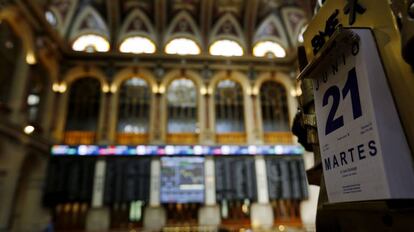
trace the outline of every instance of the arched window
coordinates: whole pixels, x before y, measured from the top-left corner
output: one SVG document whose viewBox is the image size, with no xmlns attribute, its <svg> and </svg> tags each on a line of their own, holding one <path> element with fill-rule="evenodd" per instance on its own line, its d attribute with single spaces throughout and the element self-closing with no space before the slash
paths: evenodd
<svg viewBox="0 0 414 232">
<path fill-rule="evenodd" d="M 22 51 L 22 44 L 20 39 L 16 35 L 8 23 L 4 21 L 0 21 L 0 53 L 1 57 L 0 62 L 0 105 L 7 105 L 9 99 L 10 91 L 10 87 L 14 78 L 13 77 L 15 73 L 17 63 L 21 55 Z"/>
<path fill-rule="evenodd" d="M 200 54 L 200 48 L 195 41 L 185 38 L 177 38 L 172 40 L 167 44 L 165 48 L 165 52 L 168 54 L 188 55 L 196 55 Z"/>
<path fill-rule="evenodd" d="M 110 45 L 107 39 L 99 35 L 93 34 L 85 34 L 87 35 L 82 35 L 77 38 L 73 43 L 72 45 L 72 49 L 76 51 L 83 51 L 91 53 L 96 52 L 105 52 L 109 51 L 110 47 Z"/>
<path fill-rule="evenodd" d="M 138 77 L 133 77 L 123 82 L 120 88 L 119 93 L 118 116 L 117 131 L 123 133 L 139 134 L 143 134 L 148 133 L 149 129 L 150 105 L 151 93 L 146 81 Z"/>
<path fill-rule="evenodd" d="M 227 79 L 219 82 L 216 89 L 215 94 L 215 104 L 216 126 L 216 133 L 241 132 L 245 132 L 244 116 L 243 93 L 242 88 L 240 84 L 231 80 Z"/>
<path fill-rule="evenodd" d="M 49 85 L 48 77 L 47 72 L 42 66 L 38 65 L 31 67 L 30 71 L 27 96 L 27 118 L 29 123 L 39 124 L 40 122 L 41 113 L 43 105 L 43 101 L 47 93 L 46 89 Z"/>
<path fill-rule="evenodd" d="M 168 124 L 167 129 L 168 133 L 195 133 L 197 128 L 197 93 L 196 88 L 194 82 L 188 79 L 184 78 L 180 78 L 172 81 L 168 88 L 167 96 L 168 118 Z"/>
<path fill-rule="evenodd" d="M 259 42 L 254 46 L 253 51 L 254 56 L 259 57 L 265 57 L 272 58 L 276 57 L 278 58 L 282 58 L 286 56 L 286 52 L 284 48 L 278 43 L 271 41 L 263 41 Z"/>
<path fill-rule="evenodd" d="M 66 129 L 65 142 L 71 144 L 89 144 L 94 142 L 98 121 L 100 108 L 101 94 L 101 86 L 99 81 L 93 78 L 82 78 L 75 81 L 70 88 L 68 109 L 67 114 Z"/>
<path fill-rule="evenodd" d="M 264 132 L 268 132 L 289 131 L 289 121 L 288 110 L 287 95 L 285 87 L 281 84 L 277 82 L 273 81 L 265 81 L 262 85 L 260 89 L 260 93 L 261 107 L 263 126 Z"/>
<path fill-rule="evenodd" d="M 120 52 L 125 53 L 129 53 L 140 54 L 144 53 L 149 54 L 153 53 L 157 50 L 156 49 L 154 42 L 149 39 L 145 37 L 139 36 L 134 36 L 124 39 L 119 48 Z"/>
<path fill-rule="evenodd" d="M 233 40 L 218 40 L 213 43 L 210 47 L 209 51 L 211 55 L 218 56 L 225 56 L 229 57 L 234 56 L 241 56 L 244 54 L 243 49 L 239 43 Z"/>
</svg>

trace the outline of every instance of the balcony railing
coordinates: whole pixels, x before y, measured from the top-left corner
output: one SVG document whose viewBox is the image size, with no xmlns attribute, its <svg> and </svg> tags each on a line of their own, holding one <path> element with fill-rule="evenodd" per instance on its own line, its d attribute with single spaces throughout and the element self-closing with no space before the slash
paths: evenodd
<svg viewBox="0 0 414 232">
<path fill-rule="evenodd" d="M 219 144 L 245 144 L 247 139 L 246 138 L 246 133 L 242 132 L 229 132 L 231 133 L 226 133 L 216 134 L 216 143 Z"/>
<path fill-rule="evenodd" d="M 192 133 L 169 133 L 171 134 L 167 134 L 166 142 L 169 144 L 198 144 L 199 142 L 199 138 L 198 134 Z"/>
<path fill-rule="evenodd" d="M 264 143 L 269 144 L 292 144 L 293 142 L 293 134 L 290 132 L 265 132 L 263 136 Z"/>
<path fill-rule="evenodd" d="M 94 144 L 96 139 L 96 133 L 91 131 L 66 131 L 64 135 L 64 143 L 69 145 L 86 144 L 84 145 Z"/>
<path fill-rule="evenodd" d="M 147 133 L 138 134 L 132 133 L 118 133 L 116 137 L 116 140 L 118 144 L 127 145 L 146 144 L 150 143 L 149 142 L 149 134 Z"/>
</svg>

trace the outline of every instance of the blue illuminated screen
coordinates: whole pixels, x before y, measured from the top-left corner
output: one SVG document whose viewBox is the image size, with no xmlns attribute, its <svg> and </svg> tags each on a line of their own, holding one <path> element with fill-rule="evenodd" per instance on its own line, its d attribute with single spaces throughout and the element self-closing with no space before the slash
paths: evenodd
<svg viewBox="0 0 414 232">
<path fill-rule="evenodd" d="M 161 186 L 160 197 L 162 203 L 200 203 L 204 202 L 204 157 L 161 157 Z"/>
</svg>

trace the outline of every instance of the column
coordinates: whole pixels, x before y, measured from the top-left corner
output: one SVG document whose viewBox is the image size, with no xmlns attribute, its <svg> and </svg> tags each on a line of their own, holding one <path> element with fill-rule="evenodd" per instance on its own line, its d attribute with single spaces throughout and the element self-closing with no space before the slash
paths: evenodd
<svg viewBox="0 0 414 232">
<path fill-rule="evenodd" d="M 110 212 L 108 208 L 104 207 L 103 203 L 104 191 L 105 187 L 106 161 L 102 159 L 96 161 L 95 166 L 95 170 L 93 186 L 92 201 L 91 207 L 88 212 L 86 222 L 86 230 L 91 231 L 99 231 L 108 230 L 110 226 Z"/>
<path fill-rule="evenodd" d="M 119 92 L 114 92 L 116 93 L 112 93 L 109 97 L 108 103 L 109 105 L 107 110 L 109 114 L 108 117 L 108 121 L 107 138 L 110 144 L 117 144 L 116 138 L 117 124 L 118 105 L 119 99 Z"/>
<path fill-rule="evenodd" d="M 0 232 L 7 232 L 11 230 L 10 226 L 11 217 L 14 206 L 14 201 L 16 193 L 18 182 L 20 175 L 20 170 L 26 153 L 24 147 L 19 144 L 16 144 L 12 141 L 7 138 L 2 137 L 0 144 L 0 186 Z"/>
<path fill-rule="evenodd" d="M 102 90 L 101 95 L 101 100 L 99 113 L 98 120 L 98 124 L 96 132 L 96 139 L 95 143 L 100 144 L 107 144 L 108 132 L 108 118 L 109 110 L 108 112 L 109 106 L 108 102 L 109 104 L 108 98 L 110 98 L 111 94 L 110 92 L 103 92 Z"/>
<path fill-rule="evenodd" d="M 247 143 L 250 144 L 255 144 L 256 142 L 254 131 L 254 116 L 252 116 L 256 113 L 250 109 L 252 109 L 252 99 L 250 93 L 247 93 L 245 90 L 244 95 L 244 107 L 245 119 L 245 123 L 246 127 L 245 130 L 247 134 Z"/>
<path fill-rule="evenodd" d="M 205 205 L 199 210 L 198 215 L 198 219 L 199 225 L 204 226 L 209 226 L 216 227 L 220 225 L 221 221 L 220 211 L 220 207 L 216 203 L 215 175 L 215 166 L 213 157 L 206 157 L 204 166 L 205 182 Z"/>
<path fill-rule="evenodd" d="M 273 221 L 274 219 L 272 207 L 269 203 L 269 199 L 267 177 L 267 173 L 265 160 L 263 156 L 255 156 L 255 168 L 256 174 L 257 190 L 258 202 L 253 204 L 251 210 L 251 220 L 253 228 L 270 229 L 273 225 Z"/>
<path fill-rule="evenodd" d="M 213 134 L 214 128 L 213 122 L 211 119 L 211 111 L 212 113 L 211 106 L 211 93 L 208 92 L 207 88 L 205 94 L 202 95 L 203 98 L 205 98 L 205 103 L 203 106 L 205 110 L 203 111 L 204 117 L 201 118 L 204 120 L 204 125 L 203 125 L 200 137 L 201 137 L 200 140 L 202 144 L 211 145 L 213 145 L 215 140 L 214 137 L 214 132 Z"/>
<path fill-rule="evenodd" d="M 64 137 L 66 119 L 67 111 L 67 107 L 69 95 L 68 90 L 65 91 L 65 92 L 57 94 L 57 101 L 56 99 L 57 104 L 56 107 L 57 109 L 55 121 L 55 127 L 53 132 L 54 134 L 54 138 L 60 143 L 63 141 Z"/>
<path fill-rule="evenodd" d="M 53 92 L 52 87 L 51 85 L 47 87 L 46 92 L 44 95 L 42 111 L 41 116 L 41 127 L 44 133 L 48 138 L 49 136 L 51 131 L 52 119 L 54 108 L 54 100 L 56 96 L 55 92 Z"/>
<path fill-rule="evenodd" d="M 160 182 L 161 164 L 159 158 L 154 158 L 151 160 L 150 189 L 150 195 L 149 206 L 145 208 L 144 213 L 144 229 L 151 231 L 160 231 L 166 223 L 166 213 L 164 208 L 160 204 Z"/>
<path fill-rule="evenodd" d="M 22 166 L 18 189 L 15 194 L 13 217 L 13 227 L 11 231 L 25 232 L 34 231 L 43 231 L 51 221 L 50 211 L 42 206 L 42 198 L 46 176 L 46 172 L 48 160 L 48 157 L 41 153 L 31 153 L 25 160 Z"/>
<path fill-rule="evenodd" d="M 151 142 L 155 144 L 159 144 L 162 143 L 163 139 L 163 131 L 164 131 L 162 127 L 163 123 L 162 122 L 166 120 L 164 119 L 163 118 L 163 110 L 161 110 L 162 100 L 162 95 L 159 91 L 155 94 L 155 98 L 153 106 L 154 110 L 153 119 L 155 120 L 152 120 L 153 124 L 152 129 L 153 127 L 152 139 L 151 137 Z"/>
<path fill-rule="evenodd" d="M 11 112 L 10 117 L 10 121 L 15 124 L 19 124 L 24 126 L 26 122 L 26 118 L 23 109 L 24 105 L 26 102 L 26 95 L 28 80 L 29 80 L 28 75 L 30 70 L 30 66 L 26 63 L 26 55 L 23 49 L 18 58 L 14 76 L 12 77 L 13 79 L 10 96 L 9 105 Z"/>
<path fill-rule="evenodd" d="M 255 143 L 257 144 L 261 144 L 265 143 L 263 141 L 262 122 L 262 119 L 260 114 L 259 113 L 261 109 L 260 110 L 260 106 L 257 93 L 252 93 L 251 96 L 252 96 L 253 112 L 254 130 L 253 128 Z"/>
</svg>

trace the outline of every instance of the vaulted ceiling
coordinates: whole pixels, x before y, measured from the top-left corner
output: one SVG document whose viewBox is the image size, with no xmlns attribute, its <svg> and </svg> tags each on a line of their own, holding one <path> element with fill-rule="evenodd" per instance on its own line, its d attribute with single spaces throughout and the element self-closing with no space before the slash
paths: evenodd
<svg viewBox="0 0 414 232">
<path fill-rule="evenodd" d="M 202 53 L 206 53 L 213 42 L 219 39 L 228 39 L 236 41 L 244 48 L 245 54 L 250 55 L 253 47 L 257 42 L 267 40 L 276 42 L 288 51 L 293 52 L 298 42 L 298 36 L 302 28 L 306 23 L 311 11 L 307 1 L 299 0 L 45 0 L 36 2 L 48 20 L 56 34 L 70 46 L 77 37 L 84 34 L 96 34 L 106 38 L 109 42 L 112 52 L 118 51 L 121 41 L 130 36 L 142 36 L 148 38 L 155 43 L 158 51 L 163 51 L 166 44 L 173 39 L 181 37 L 193 40 L 200 46 Z"/>
</svg>

